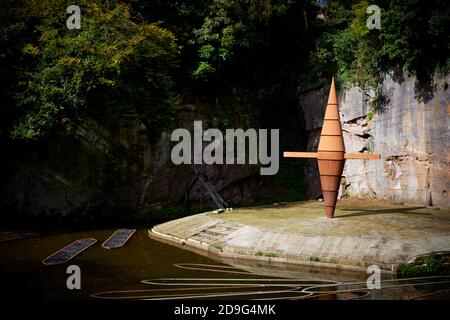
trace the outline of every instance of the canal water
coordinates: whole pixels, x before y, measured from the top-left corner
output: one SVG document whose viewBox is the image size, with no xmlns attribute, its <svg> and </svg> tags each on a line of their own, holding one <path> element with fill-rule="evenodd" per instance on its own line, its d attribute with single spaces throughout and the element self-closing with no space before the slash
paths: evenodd
<svg viewBox="0 0 450 320">
<path fill-rule="evenodd" d="M 58 234 L 0 242 L 0 267 L 2 286 L 2 296 L 13 299 L 20 298 L 43 300 L 97 299 L 296 299 L 450 299 L 450 278 L 441 276 L 422 279 L 407 279 L 397 280 L 389 276 L 382 276 L 382 290 L 368 290 L 366 282 L 368 275 L 359 273 L 272 264 L 253 261 L 222 261 L 150 239 L 145 228 L 137 231 L 123 248 L 108 250 L 100 246 L 115 230 L 101 230 Z M 42 260 L 68 244 L 78 239 L 91 237 L 97 239 L 97 243 L 65 264 L 53 266 L 43 265 Z M 68 290 L 66 283 L 69 276 L 66 272 L 69 265 L 78 265 L 81 271 L 81 290 Z"/>
</svg>

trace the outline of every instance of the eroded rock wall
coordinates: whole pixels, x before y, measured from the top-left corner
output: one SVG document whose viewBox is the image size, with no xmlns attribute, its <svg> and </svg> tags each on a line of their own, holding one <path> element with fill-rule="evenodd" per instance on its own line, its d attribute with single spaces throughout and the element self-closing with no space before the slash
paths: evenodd
<svg viewBox="0 0 450 320">
<path fill-rule="evenodd" d="M 74 214 L 102 214 L 112 211 L 121 212 L 125 215 L 132 210 L 149 208 L 154 209 L 179 206 L 187 185 L 191 182 L 193 175 L 190 165 L 174 165 L 170 158 L 171 148 L 174 143 L 170 141 L 170 132 L 163 133 L 158 141 L 150 142 L 144 125 L 137 123 L 120 124 L 114 121 L 107 127 L 104 121 L 87 119 L 78 125 L 75 133 L 70 136 L 55 136 L 48 140 L 35 143 L 11 145 L 2 145 L 2 156 L 0 160 L 0 211 L 13 216 L 19 213 L 37 216 L 62 216 Z M 258 168 L 247 165 L 224 165 L 208 167 L 208 175 L 223 198 L 235 204 L 245 203 L 260 185 L 261 179 Z M 202 119 L 210 106 L 204 105 L 186 105 L 181 107 L 175 127 L 191 128 L 195 119 Z M 190 191 L 190 199 L 194 205 L 199 203 L 206 209 L 211 205 L 210 198 L 198 181 Z"/>
<path fill-rule="evenodd" d="M 366 92 L 357 87 L 341 90 L 339 96 L 341 119 L 343 127 L 346 152 L 362 152 L 381 153 L 382 160 L 347 160 L 343 174 L 345 178 L 341 187 L 341 194 L 388 199 L 394 202 L 405 202 L 445 207 L 449 207 L 450 171 L 450 141 L 449 137 L 450 113 L 450 75 L 435 78 L 431 93 L 424 99 L 418 97 L 416 79 L 403 74 L 403 79 L 395 80 L 389 75 L 383 80 L 379 98 L 375 100 L 373 92 Z M 304 114 L 309 134 L 308 150 L 317 150 L 328 89 L 328 83 L 299 95 L 299 111 Z M 305 170 L 307 184 L 307 197 L 316 199 L 321 193 L 317 168 L 311 160 Z"/>
</svg>

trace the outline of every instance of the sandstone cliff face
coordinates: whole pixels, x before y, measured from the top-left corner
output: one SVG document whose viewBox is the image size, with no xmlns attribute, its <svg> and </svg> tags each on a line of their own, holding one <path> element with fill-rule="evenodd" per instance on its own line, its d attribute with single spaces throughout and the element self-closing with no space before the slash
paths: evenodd
<svg viewBox="0 0 450 320">
<path fill-rule="evenodd" d="M 449 134 L 450 116 L 450 76 L 435 78 L 432 94 L 423 101 L 417 98 L 415 78 L 404 75 L 403 79 L 395 81 L 389 75 L 384 79 L 381 89 L 381 99 L 375 100 L 372 92 L 364 92 L 356 86 L 340 92 L 339 98 L 341 118 L 343 127 L 346 152 L 362 152 L 381 153 L 382 160 L 347 160 L 343 174 L 344 178 L 341 194 L 353 196 L 364 196 L 388 199 L 394 202 L 405 202 L 445 207 L 450 207 L 448 192 L 450 188 L 450 138 Z M 321 120 L 323 116 L 328 92 L 328 83 L 299 95 L 299 111 L 304 114 L 309 134 L 308 150 L 316 150 L 321 129 Z M 317 168 L 313 165 L 306 168 L 307 197 L 316 198 L 321 194 Z"/>
</svg>

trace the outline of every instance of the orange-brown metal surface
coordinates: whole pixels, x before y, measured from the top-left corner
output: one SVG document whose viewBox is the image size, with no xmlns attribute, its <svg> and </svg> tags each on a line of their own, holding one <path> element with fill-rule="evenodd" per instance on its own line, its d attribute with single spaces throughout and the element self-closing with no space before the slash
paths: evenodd
<svg viewBox="0 0 450 320">
<path fill-rule="evenodd" d="M 341 178 L 345 162 L 345 159 L 380 159 L 382 155 L 376 154 L 358 154 L 352 153 L 346 154 L 343 138 L 342 126 L 340 121 L 338 104 L 334 81 L 334 77 L 332 80 L 320 138 L 317 153 L 309 152 L 284 152 L 282 156 L 287 157 L 317 158 L 321 185 L 323 193 L 326 216 L 329 218 L 333 218 L 339 190 Z"/>
<path fill-rule="evenodd" d="M 343 136 L 340 134 L 335 133 L 338 132 L 342 132 L 341 124 L 339 120 L 326 120 L 327 122 L 327 126 L 322 128 L 322 130 L 321 134 L 327 136 L 332 136 L 334 135 L 339 136 Z"/>
<path fill-rule="evenodd" d="M 318 159 L 318 166 L 320 175 L 329 176 L 340 176 L 342 172 L 344 165 L 344 160 L 328 160 Z"/>
<path fill-rule="evenodd" d="M 344 160 L 345 156 L 345 153 L 340 151 L 322 151 L 317 153 L 317 157 L 318 159 L 331 160 Z"/>
<path fill-rule="evenodd" d="M 317 158 L 317 153 L 311 152 L 284 152 L 283 155 L 283 157 L 302 158 Z"/>
<path fill-rule="evenodd" d="M 321 184 L 323 191 L 335 191 L 335 188 L 340 186 L 341 178 L 340 176 L 332 176 L 322 175 L 321 177 L 320 175 Z"/>
<path fill-rule="evenodd" d="M 342 136 L 329 136 L 331 135 L 323 136 L 321 134 L 321 139 L 320 139 L 318 148 L 318 152 L 327 151 L 338 151 L 345 152 L 345 148 Z"/>
</svg>

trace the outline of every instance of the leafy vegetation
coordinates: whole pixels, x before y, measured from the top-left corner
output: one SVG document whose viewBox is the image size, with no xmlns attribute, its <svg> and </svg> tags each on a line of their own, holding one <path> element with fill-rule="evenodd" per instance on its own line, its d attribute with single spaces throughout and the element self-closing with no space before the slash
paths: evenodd
<svg viewBox="0 0 450 320">
<path fill-rule="evenodd" d="M 216 251 L 221 252 L 223 252 L 223 247 L 221 246 L 216 244 L 212 244 L 211 247 L 213 249 Z"/>
<path fill-rule="evenodd" d="M 331 1 L 328 12 L 330 19 L 328 24 L 322 27 L 322 31 L 316 41 L 316 50 L 312 52 L 310 62 L 316 70 L 326 72 L 330 67 L 337 73 L 340 82 L 351 82 L 374 87 L 378 84 L 381 78 L 388 72 L 405 70 L 414 75 L 421 81 L 428 82 L 436 72 L 447 72 L 449 66 L 450 40 L 446 29 L 450 23 L 450 9 L 446 1 L 434 0 L 429 1 L 417 0 L 387 0 L 377 2 L 381 9 L 381 29 L 369 30 L 366 26 L 367 16 L 366 9 L 371 3 L 367 1 Z"/>
<path fill-rule="evenodd" d="M 275 253 L 269 252 L 263 252 L 259 251 L 255 253 L 255 256 L 270 257 L 275 258 L 279 256 Z"/>
<path fill-rule="evenodd" d="M 110 6 L 104 6 L 85 1 L 79 1 L 83 11 L 81 30 L 69 30 L 65 25 L 65 6 L 59 2 L 51 1 L 40 2 L 28 1 L 25 6 L 15 9 L 18 19 L 23 19 L 26 23 L 26 28 L 32 27 L 34 31 L 16 50 L 23 60 L 23 65 L 18 71 L 18 77 L 13 96 L 14 105 L 7 105 L 3 111 L 14 116 L 9 124 L 10 137 L 17 139 L 36 139 L 49 135 L 51 131 L 58 127 L 64 130 L 69 130 L 86 116 L 105 118 L 137 119 L 146 126 L 149 136 L 158 136 L 171 120 L 177 100 L 172 90 L 173 81 L 170 72 L 178 65 L 176 61 L 179 49 L 174 35 L 169 31 L 155 24 L 143 22 L 135 22 L 131 18 L 128 6 L 121 4 Z M 25 29 L 15 34 L 11 33 L 11 37 L 15 37 Z M 16 25 L 9 25 L 13 31 Z M 16 41 L 12 38 L 6 41 Z"/>
<path fill-rule="evenodd" d="M 0 136 L 7 139 L 34 140 L 48 136 L 55 131 L 72 132 L 85 117 L 139 121 L 144 125 L 150 138 L 157 138 L 171 123 L 180 97 L 210 97 L 212 102 L 227 96 L 238 97 L 254 111 L 261 126 L 279 126 L 281 119 L 295 112 L 295 96 L 299 89 L 306 88 L 321 78 L 336 75 L 340 83 L 356 83 L 360 85 L 376 87 L 387 72 L 407 70 L 426 85 L 430 85 L 433 74 L 448 72 L 450 44 L 448 30 L 450 23 L 450 8 L 444 0 L 384 0 L 377 3 L 381 9 L 381 29 L 369 30 L 366 25 L 369 1 L 253 0 L 149 1 L 77 1 L 82 11 L 82 29 L 70 30 L 65 27 L 67 1 L 49 0 L 6 0 L 1 3 L 0 70 L 4 76 L 0 102 Z"/>
<path fill-rule="evenodd" d="M 398 266 L 397 270 L 397 274 L 401 277 L 415 277 L 422 276 L 431 275 L 435 274 L 439 272 L 443 265 L 440 257 L 438 257 L 435 253 L 431 253 L 425 260 L 422 265 L 410 264 L 402 264 Z"/>
</svg>

